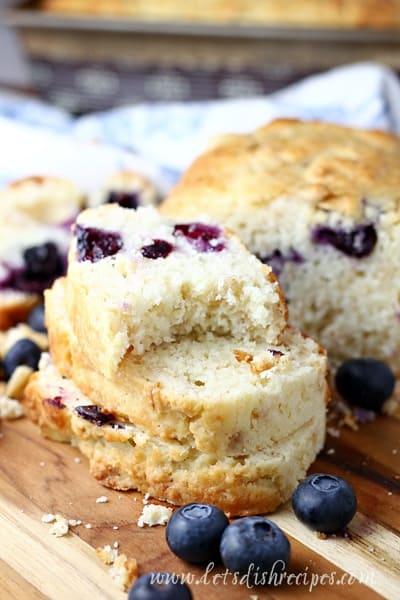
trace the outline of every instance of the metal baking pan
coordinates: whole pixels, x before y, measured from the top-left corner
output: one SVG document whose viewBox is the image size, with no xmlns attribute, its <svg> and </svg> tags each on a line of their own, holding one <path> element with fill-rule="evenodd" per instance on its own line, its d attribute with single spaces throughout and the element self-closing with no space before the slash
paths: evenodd
<svg viewBox="0 0 400 600">
<path fill-rule="evenodd" d="M 133 33 L 166 35 L 227 38 L 304 41 L 367 43 L 400 43 L 400 30 L 342 29 L 317 29 L 293 27 L 275 27 L 244 25 L 223 25 L 219 24 L 160 21 L 144 21 L 127 18 L 96 17 L 80 15 L 74 16 L 40 12 L 31 8 L 0 8 L 0 23 L 16 28 L 58 30 L 91 31 L 106 33 Z"/>
</svg>

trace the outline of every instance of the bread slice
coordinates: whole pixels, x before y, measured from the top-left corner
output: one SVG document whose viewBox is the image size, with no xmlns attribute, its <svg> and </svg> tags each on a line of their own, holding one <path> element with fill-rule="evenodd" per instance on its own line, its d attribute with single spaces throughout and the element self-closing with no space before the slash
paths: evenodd
<svg viewBox="0 0 400 600">
<path fill-rule="evenodd" d="M 272 271 L 248 252 L 237 238 L 221 228 L 209 223 L 183 223 L 164 218 L 153 208 L 138 208 L 135 212 L 112 204 L 85 211 L 79 215 L 70 250 L 66 294 L 67 313 L 74 333 L 87 352 L 95 369 L 108 377 L 114 375 L 127 353 L 140 357 L 148 350 L 163 344 L 175 342 L 190 335 L 193 339 L 202 340 L 216 336 L 228 336 L 238 344 L 249 341 L 277 344 L 286 325 L 287 313 L 286 304 Z"/>
<path fill-rule="evenodd" d="M 194 445 L 191 439 L 163 439 L 137 423 L 119 419 L 112 411 L 100 408 L 69 379 L 61 376 L 45 355 L 40 371 L 33 376 L 25 392 L 25 404 L 32 419 L 38 423 L 44 436 L 60 441 L 67 441 L 78 447 L 89 459 L 91 472 L 105 486 L 120 490 L 135 489 L 159 499 L 178 504 L 197 501 L 216 504 L 233 515 L 270 512 L 289 497 L 323 444 L 325 419 L 323 399 L 319 396 L 315 402 L 315 409 L 306 421 L 288 436 L 267 443 L 261 434 L 258 448 L 252 452 L 218 453 L 202 450 Z M 264 423 L 268 423 L 270 414 L 264 413 Z"/>
</svg>

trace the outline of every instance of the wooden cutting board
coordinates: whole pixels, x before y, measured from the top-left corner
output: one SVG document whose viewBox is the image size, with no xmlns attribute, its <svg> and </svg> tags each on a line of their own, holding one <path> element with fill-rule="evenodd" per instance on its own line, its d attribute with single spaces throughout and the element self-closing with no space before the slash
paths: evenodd
<svg viewBox="0 0 400 600">
<path fill-rule="evenodd" d="M 88 473 L 87 461 L 69 446 L 43 439 L 36 428 L 26 419 L 2 423 L 0 444 L 0 600 L 122 600 L 127 595 L 119 591 L 104 565 L 97 558 L 93 548 L 118 541 L 121 552 L 137 559 L 140 574 L 156 569 L 189 574 L 195 581 L 191 584 L 194 600 L 215 600 L 223 598 L 246 600 L 305 598 L 328 599 L 370 600 L 383 597 L 393 600 L 400 599 L 400 421 L 380 417 L 373 422 L 361 426 L 357 432 L 342 428 L 339 438 L 328 437 L 326 447 L 311 469 L 344 475 L 353 485 L 357 493 L 359 509 L 349 528 L 350 537 L 333 537 L 323 540 L 303 526 L 287 506 L 270 516 L 288 533 L 292 544 L 291 581 L 278 587 L 250 588 L 245 585 L 233 585 L 221 566 L 207 573 L 203 568 L 188 565 L 172 555 L 165 542 L 165 526 L 138 528 L 137 520 L 143 508 L 142 497 L 139 493 L 121 493 L 103 488 Z M 81 519 L 82 525 L 73 528 L 67 536 L 56 538 L 49 533 L 50 526 L 40 522 L 43 513 L 58 513 L 68 518 Z M 105 494 L 109 500 L 106 504 L 96 504 L 96 498 Z"/>
</svg>

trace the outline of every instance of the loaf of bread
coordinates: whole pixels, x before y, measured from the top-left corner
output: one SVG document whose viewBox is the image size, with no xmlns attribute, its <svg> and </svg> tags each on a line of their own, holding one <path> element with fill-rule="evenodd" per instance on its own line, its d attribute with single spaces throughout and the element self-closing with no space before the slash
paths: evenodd
<svg viewBox="0 0 400 600">
<path fill-rule="evenodd" d="M 360 357 L 373 357 L 387 362 L 399 378 L 400 372 L 400 271 L 398 260 L 400 249 L 400 138 L 387 133 L 354 129 L 325 123 L 278 120 L 248 135 L 232 135 L 221 138 L 212 149 L 197 159 L 161 208 L 163 213 L 176 219 L 210 218 L 231 228 L 260 259 L 273 267 L 288 300 L 290 321 L 325 346 L 333 368 L 346 359 Z"/>
<path fill-rule="evenodd" d="M 104 0 L 100 2 L 96 0 L 41 0 L 40 7 L 45 10 L 68 13 L 82 13 L 100 15 L 127 16 L 142 19 L 205 22 L 275 26 L 355 28 L 391 28 L 400 26 L 400 0 L 243 0 L 184 0 Z"/>
</svg>

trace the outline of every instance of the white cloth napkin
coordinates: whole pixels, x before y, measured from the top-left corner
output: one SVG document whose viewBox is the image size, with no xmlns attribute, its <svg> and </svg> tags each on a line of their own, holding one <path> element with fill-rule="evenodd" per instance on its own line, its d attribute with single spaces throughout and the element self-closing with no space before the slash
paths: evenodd
<svg viewBox="0 0 400 600">
<path fill-rule="evenodd" d="M 61 110 L 31 100 L 27 101 L 11 96 L 0 96 L 0 136 L 2 147 L 0 158 L 0 184 L 14 178 L 37 173 L 47 173 L 70 177 L 87 190 L 98 186 L 107 174 L 121 168 L 136 168 L 152 177 L 165 190 L 172 185 L 194 157 L 204 150 L 211 137 L 225 133 L 245 133 L 280 116 L 323 120 L 360 127 L 385 129 L 400 133 L 400 82 L 395 74 L 384 66 L 364 63 L 336 68 L 320 75 L 312 76 L 273 95 L 263 97 L 202 102 L 145 104 L 126 107 L 74 119 Z"/>
</svg>

